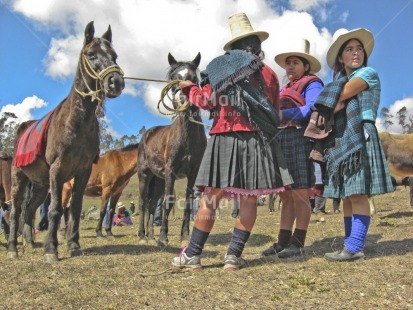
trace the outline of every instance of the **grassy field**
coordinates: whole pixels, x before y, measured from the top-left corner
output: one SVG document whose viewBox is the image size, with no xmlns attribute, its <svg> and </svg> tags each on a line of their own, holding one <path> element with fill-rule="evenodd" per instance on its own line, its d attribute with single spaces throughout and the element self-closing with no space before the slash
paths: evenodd
<svg viewBox="0 0 413 310">
<path fill-rule="evenodd" d="M 230 215 L 231 209 L 225 204 L 209 238 L 202 256 L 203 271 L 183 272 L 170 267 L 170 261 L 180 250 L 180 220 L 170 222 L 170 247 L 161 249 L 155 243 L 139 244 L 136 236 L 138 217 L 133 217 L 134 225 L 127 227 L 114 227 L 115 240 L 96 240 L 95 232 L 96 221 L 83 220 L 81 224 L 81 245 L 85 255 L 71 258 L 67 253 L 64 240 L 60 240 L 59 253 L 60 262 L 53 264 L 43 263 L 42 241 L 46 232 L 37 235 L 35 249 L 29 253 L 19 246 L 19 260 L 7 260 L 4 236 L 0 236 L 1 245 L 0 256 L 2 280 L 0 286 L 2 297 L 0 301 L 0 309 L 214 309 L 413 309 L 413 237 L 413 212 L 408 203 L 408 191 L 399 188 L 394 195 L 388 194 L 376 198 L 377 213 L 372 219 L 365 250 L 366 260 L 350 263 L 331 263 L 323 258 L 324 253 L 338 248 L 342 244 L 343 227 L 341 214 L 329 214 L 321 216 L 312 215 L 304 255 L 286 260 L 262 258 L 259 253 L 273 242 L 279 227 L 279 211 L 269 214 L 267 206 L 259 207 L 257 222 L 244 253 L 249 266 L 236 272 L 224 272 L 223 260 L 231 235 L 233 220 Z M 121 198 L 128 206 L 131 200 L 138 201 L 137 180 L 135 176 Z M 97 199 L 84 198 L 84 210 L 100 203 Z M 177 184 L 177 194 L 182 197 L 184 185 L 182 181 Z M 181 210 L 176 207 L 175 216 L 179 217 Z M 326 209 L 332 210 L 330 200 Z M 154 233 L 160 234 L 157 226 Z"/>
</svg>

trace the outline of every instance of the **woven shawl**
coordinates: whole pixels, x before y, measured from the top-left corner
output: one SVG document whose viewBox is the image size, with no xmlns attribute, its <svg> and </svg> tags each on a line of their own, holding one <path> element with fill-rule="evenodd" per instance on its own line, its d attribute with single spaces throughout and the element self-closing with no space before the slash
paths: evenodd
<svg viewBox="0 0 413 310">
<path fill-rule="evenodd" d="M 324 139 L 325 157 L 327 164 L 327 173 L 334 176 L 333 181 L 337 183 L 341 175 L 350 175 L 359 170 L 362 160 L 362 150 L 364 138 L 363 133 L 363 129 L 361 115 L 361 104 L 360 100 L 364 100 L 363 96 L 352 97 L 348 102 L 346 109 L 336 113 L 333 131 Z M 315 106 L 318 109 L 329 108 L 334 109 L 338 101 L 341 92 L 344 86 L 348 81 L 348 77 L 344 77 L 326 85 L 317 99 Z"/>
<path fill-rule="evenodd" d="M 263 91 L 260 91 L 256 86 L 251 83 L 249 79 L 251 75 L 258 72 L 262 69 L 263 65 L 260 59 L 242 50 L 231 50 L 222 55 L 212 60 L 207 66 L 206 70 L 215 98 L 222 96 L 228 96 L 229 102 L 236 109 L 253 125 L 265 132 L 271 135 L 275 135 L 278 131 L 279 118 L 276 110 L 273 105 L 269 103 Z"/>
</svg>

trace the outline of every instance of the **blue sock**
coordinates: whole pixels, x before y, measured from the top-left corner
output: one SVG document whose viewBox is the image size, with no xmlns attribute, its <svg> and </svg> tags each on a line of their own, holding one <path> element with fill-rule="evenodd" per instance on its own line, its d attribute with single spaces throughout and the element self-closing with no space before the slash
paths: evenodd
<svg viewBox="0 0 413 310">
<path fill-rule="evenodd" d="M 198 256 L 201 255 L 204 245 L 206 242 L 208 238 L 209 234 L 209 232 L 204 232 L 200 230 L 195 227 L 193 227 L 190 242 L 185 252 L 188 257 Z"/>
<path fill-rule="evenodd" d="M 345 239 L 345 244 L 347 248 L 350 253 L 355 253 L 363 250 L 366 237 L 370 222 L 370 216 L 357 214 L 353 214 L 353 219 L 352 224 L 351 233 L 349 237 Z"/>
<path fill-rule="evenodd" d="M 246 243 L 248 240 L 251 233 L 248 231 L 241 230 L 236 228 L 234 228 L 232 236 L 229 247 L 227 253 L 227 255 L 234 255 L 237 257 L 241 257 L 244 248 Z"/>
<path fill-rule="evenodd" d="M 344 219 L 345 238 L 348 238 L 350 236 L 352 227 L 352 217 L 350 216 L 345 216 Z"/>
</svg>

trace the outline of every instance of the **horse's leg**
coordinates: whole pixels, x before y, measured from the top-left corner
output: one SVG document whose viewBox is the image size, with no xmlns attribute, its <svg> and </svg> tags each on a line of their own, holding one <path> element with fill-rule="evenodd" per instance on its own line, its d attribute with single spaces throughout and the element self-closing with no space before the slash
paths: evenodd
<svg viewBox="0 0 413 310">
<path fill-rule="evenodd" d="M 72 191 L 72 187 L 70 183 L 71 182 L 66 182 L 63 187 L 62 194 L 62 198 L 63 216 L 61 221 L 60 222 L 59 228 L 60 232 L 63 237 L 63 238 L 67 239 L 67 229 L 69 220 L 69 216 L 70 212 L 69 210 L 71 201 Z"/>
<path fill-rule="evenodd" d="M 25 195 L 27 187 L 29 184 L 29 180 L 25 174 L 21 170 L 17 168 L 13 168 L 12 175 L 12 186 L 11 190 L 12 202 L 12 206 L 10 216 L 10 231 L 8 239 L 7 248 L 7 257 L 13 259 L 18 258 L 17 243 L 17 237 L 21 213 Z"/>
<path fill-rule="evenodd" d="M 147 235 L 148 239 L 155 239 L 154 234 L 154 216 L 160 200 L 164 203 L 164 198 L 165 182 L 162 178 L 154 177 L 151 182 L 148 197 L 149 195 L 148 208 L 148 217 L 146 229 L 147 229 Z M 165 210 L 163 205 L 161 210 Z"/>
<path fill-rule="evenodd" d="M 79 242 L 79 235 L 80 217 L 82 209 L 82 205 L 84 192 L 91 172 L 92 167 L 90 165 L 90 168 L 83 172 L 83 174 L 75 176 L 74 181 L 72 197 L 72 202 L 70 208 L 70 213 L 71 219 L 70 224 L 68 228 L 68 250 L 72 257 L 81 255 L 82 253 L 81 248 Z"/>
<path fill-rule="evenodd" d="M 140 242 L 146 241 L 145 226 L 145 219 L 147 215 L 148 211 L 148 204 L 149 196 L 148 198 L 149 188 L 149 184 L 151 180 L 152 176 L 148 176 L 145 172 L 140 172 L 138 173 L 139 179 L 139 191 L 140 195 L 139 200 L 139 213 L 140 211 L 139 226 L 138 237 Z"/>
<path fill-rule="evenodd" d="M 181 232 L 181 241 L 187 243 L 188 243 L 189 239 L 190 239 L 189 228 L 190 220 L 191 206 L 193 205 L 194 195 L 194 190 L 193 190 L 195 183 L 196 178 L 196 174 L 188 176 L 188 181 L 186 191 L 185 207 L 184 212 L 182 225 Z M 194 171 L 194 169 L 191 170 Z"/>
<path fill-rule="evenodd" d="M 52 164 L 50 168 L 50 186 L 51 202 L 50 202 L 48 215 L 49 225 L 48 231 L 46 237 L 44 241 L 45 257 L 45 262 L 50 263 L 58 261 L 58 239 L 57 235 L 60 221 L 63 213 L 62 200 L 62 195 L 63 187 L 64 183 L 60 175 L 60 166 L 57 164 Z M 70 209 L 71 213 L 74 206 L 74 198 L 73 200 L 74 190 L 72 194 L 72 199 Z"/>
<path fill-rule="evenodd" d="M 97 238 L 103 238 L 102 230 L 103 222 L 106 214 L 107 223 L 108 221 L 109 215 L 108 208 L 111 200 L 110 193 L 105 187 L 102 191 L 101 202 L 100 216 L 97 224 L 96 229 Z"/>
<path fill-rule="evenodd" d="M 114 236 L 111 230 L 112 228 L 113 218 L 115 213 L 115 209 L 120 197 L 120 193 L 116 195 L 112 196 L 110 200 L 110 204 L 109 213 L 107 217 L 107 221 L 105 230 L 108 238 L 113 238 Z"/>
<path fill-rule="evenodd" d="M 22 208 L 23 224 L 23 237 L 28 249 L 32 249 L 34 245 L 33 236 L 33 219 L 34 221 L 36 211 L 40 205 L 45 199 L 47 195 L 48 190 L 48 186 L 40 185 L 33 182 L 30 190 L 25 202 L 25 207 Z"/>
<path fill-rule="evenodd" d="M 168 243 L 168 227 L 169 215 L 172 209 L 175 202 L 174 191 L 174 186 L 175 178 L 173 174 L 174 173 L 168 173 L 168 171 L 166 171 L 165 176 L 169 176 L 165 179 L 165 202 L 163 205 L 162 223 L 160 231 L 160 235 L 159 242 L 167 247 Z"/>
</svg>

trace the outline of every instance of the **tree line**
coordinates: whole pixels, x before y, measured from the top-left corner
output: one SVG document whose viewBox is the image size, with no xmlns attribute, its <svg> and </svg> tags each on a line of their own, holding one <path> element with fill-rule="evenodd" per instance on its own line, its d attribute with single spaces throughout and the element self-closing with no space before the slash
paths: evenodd
<svg viewBox="0 0 413 310">
<path fill-rule="evenodd" d="M 119 138 L 114 138 L 110 132 L 106 123 L 103 119 L 99 119 L 100 135 L 100 153 L 103 154 L 113 149 L 120 149 L 130 144 L 135 144 L 139 142 L 142 136 L 146 131 L 145 125 L 142 127 L 137 134 L 133 134 L 129 136 L 125 135 Z M 14 154 L 14 148 L 16 137 L 16 133 L 17 129 L 20 124 L 17 121 L 17 116 L 13 113 L 9 112 L 5 112 L 0 115 L 0 150 L 11 156 L 15 155 Z"/>
</svg>

